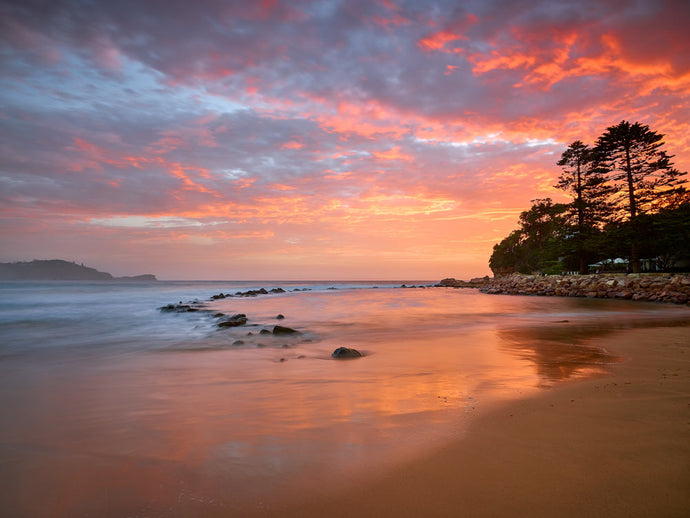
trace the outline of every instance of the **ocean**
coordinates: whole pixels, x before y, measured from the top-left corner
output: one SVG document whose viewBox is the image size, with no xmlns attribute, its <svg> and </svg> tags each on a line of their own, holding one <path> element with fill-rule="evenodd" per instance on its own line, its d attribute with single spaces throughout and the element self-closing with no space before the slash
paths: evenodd
<svg viewBox="0 0 690 518">
<path fill-rule="evenodd" d="M 13 517 L 148 516 L 240 516 L 246 511 L 268 509 L 277 501 L 307 499 L 310 493 L 393 469 L 461 438 L 480 412 L 588 376 L 603 376 L 625 358 L 597 347 L 597 338 L 620 328 L 689 324 L 690 308 L 612 300 L 486 295 L 475 290 L 427 287 L 429 282 L 380 282 L 161 281 L 157 282 L 0 282 L 0 515 Z M 358 349 L 364 356 L 353 360 L 334 360 L 330 354 L 340 345 Z M 246 325 L 218 328 L 219 315 L 246 314 Z M 162 312 L 157 308 L 176 303 L 198 304 L 200 312 Z M 211 297 L 263 288 L 270 293 L 253 297 Z M 293 328 L 300 333 L 280 336 L 269 332 L 277 325 Z"/>
</svg>

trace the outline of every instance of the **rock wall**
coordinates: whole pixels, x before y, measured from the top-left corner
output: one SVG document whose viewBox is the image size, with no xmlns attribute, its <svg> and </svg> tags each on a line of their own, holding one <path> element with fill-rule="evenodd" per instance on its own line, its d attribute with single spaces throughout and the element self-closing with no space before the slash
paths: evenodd
<svg viewBox="0 0 690 518">
<path fill-rule="evenodd" d="M 542 276 L 514 274 L 509 276 L 492 279 L 490 283 L 478 289 L 487 294 L 503 294 L 605 298 L 611 298 L 680 304 L 690 304 L 690 274 L 614 274 L 559 276 Z"/>
</svg>

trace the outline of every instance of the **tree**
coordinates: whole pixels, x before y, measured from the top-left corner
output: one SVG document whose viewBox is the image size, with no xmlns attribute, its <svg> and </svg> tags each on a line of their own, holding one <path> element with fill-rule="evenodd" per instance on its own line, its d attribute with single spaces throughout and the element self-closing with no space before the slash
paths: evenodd
<svg viewBox="0 0 690 518">
<path fill-rule="evenodd" d="M 515 271 L 522 273 L 531 273 L 537 271 L 552 273 L 561 269 L 557 261 L 562 249 L 564 221 L 563 215 L 567 209 L 567 204 L 553 204 L 550 198 L 532 200 L 532 207 L 520 214 L 519 221 L 521 228 L 514 231 L 500 243 L 495 245 L 489 264 L 493 272 L 498 275 Z"/>
<path fill-rule="evenodd" d="M 572 232 L 574 236 L 579 273 L 586 274 L 588 260 L 591 255 L 588 244 L 591 244 L 591 237 L 606 220 L 610 213 L 610 207 L 606 200 L 611 193 L 611 189 L 606 184 L 606 180 L 599 167 L 596 152 L 587 145 L 578 140 L 571 144 L 562 154 L 558 164 L 563 170 L 555 187 L 565 191 L 574 199 L 569 206 L 569 212 Z"/>
<path fill-rule="evenodd" d="M 500 242 L 493 247 L 493 252 L 489 260 L 489 264 L 490 268 L 495 275 L 501 275 L 513 273 L 519 270 L 522 262 L 521 258 L 522 252 L 521 244 L 522 234 L 520 230 L 515 230 Z"/>
<path fill-rule="evenodd" d="M 636 231 L 638 216 L 665 206 L 665 200 L 673 198 L 684 191 L 682 177 L 687 173 L 681 173 L 674 168 L 669 155 L 663 149 L 663 135 L 650 130 L 649 127 L 638 122 L 632 124 L 625 120 L 615 126 L 611 126 L 599 137 L 595 150 L 600 156 L 601 164 L 609 182 L 618 194 L 613 200 L 619 209 L 619 214 L 630 223 L 633 235 L 630 256 L 633 272 L 638 273 L 640 269 L 640 246 Z"/>
</svg>

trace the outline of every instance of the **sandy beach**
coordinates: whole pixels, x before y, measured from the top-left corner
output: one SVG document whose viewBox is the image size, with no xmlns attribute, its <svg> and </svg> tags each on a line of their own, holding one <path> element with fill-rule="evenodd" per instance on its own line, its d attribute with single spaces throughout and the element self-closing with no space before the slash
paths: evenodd
<svg viewBox="0 0 690 518">
<path fill-rule="evenodd" d="M 612 517 L 687 516 L 690 511 L 690 333 L 688 327 L 622 330 L 602 338 L 601 346 L 625 358 L 612 374 L 563 384 L 535 398 L 513 402 L 478 417 L 466 437 L 444 447 L 430 456 L 387 474 L 357 481 L 347 488 L 323 488 L 323 494 L 310 496 L 281 508 L 267 509 L 258 514 L 266 516 L 433 516 L 497 517 L 502 516 L 601 516 Z"/>
</svg>

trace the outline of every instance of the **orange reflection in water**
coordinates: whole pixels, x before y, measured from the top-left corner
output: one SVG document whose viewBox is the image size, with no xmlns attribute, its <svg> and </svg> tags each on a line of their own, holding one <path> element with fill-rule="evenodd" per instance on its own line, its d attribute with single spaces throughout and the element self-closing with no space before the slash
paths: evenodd
<svg viewBox="0 0 690 518">
<path fill-rule="evenodd" d="M 502 401 L 522 397 L 557 381 L 603 371 L 615 358 L 597 348 L 594 339 L 613 320 L 619 322 L 634 306 L 559 299 L 489 296 L 474 291 L 371 289 L 219 300 L 214 307 L 225 312 L 245 312 L 254 326 L 218 331 L 209 325 L 209 337 L 172 345 L 168 350 L 70 360 L 6 358 L 0 366 L 4 418 L 0 436 L 0 476 L 5 483 L 0 505 L 13 516 L 109 516 L 163 514 L 189 516 L 236 512 L 295 494 L 304 494 L 366 472 L 387 468 L 420 455 L 462 434 L 474 412 Z M 275 326 L 278 312 L 287 316 L 281 323 L 304 331 L 298 339 L 260 336 L 258 330 Z M 365 358 L 349 361 L 331 360 L 330 352 L 341 344 L 363 350 Z M 631 319 L 655 322 L 659 307 L 637 306 Z M 245 345 L 230 345 L 241 337 Z"/>
</svg>

